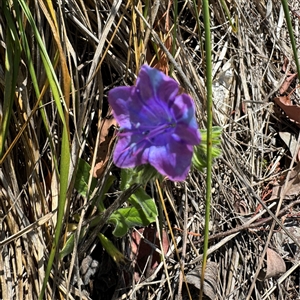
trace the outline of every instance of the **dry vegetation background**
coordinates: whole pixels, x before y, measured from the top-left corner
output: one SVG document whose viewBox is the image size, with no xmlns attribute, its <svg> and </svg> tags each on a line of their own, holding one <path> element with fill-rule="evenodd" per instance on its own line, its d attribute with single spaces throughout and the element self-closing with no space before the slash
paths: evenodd
<svg viewBox="0 0 300 300">
<path fill-rule="evenodd" d="M 294 60 L 280 0 L 210 0 L 213 55 L 214 94 L 214 125 L 223 126 L 221 157 L 214 161 L 211 221 L 210 226 L 209 262 L 204 293 L 208 299 L 300 299 L 299 282 L 300 205 L 299 190 L 299 97 Z M 200 127 L 205 128 L 206 112 L 203 40 L 203 21 L 200 15 L 201 33 L 197 28 L 196 15 L 191 1 L 178 1 L 178 16 L 174 16 L 174 4 L 170 1 L 144 1 L 76 0 L 45 2 L 37 0 L 27 2 L 62 87 L 64 83 L 63 66 L 67 67 L 71 82 L 69 121 L 71 155 L 70 174 L 63 231 L 60 241 L 60 249 L 79 218 L 86 225 L 96 213 L 92 204 L 103 191 L 103 184 L 111 171 L 117 178 L 120 171 L 111 164 L 114 126 L 107 100 L 107 91 L 116 85 L 132 85 L 139 67 L 145 62 L 166 72 L 174 68 L 173 76 L 195 100 Z M 37 299 L 42 286 L 55 229 L 60 179 L 54 163 L 61 158 L 62 125 L 52 93 L 48 87 L 43 62 L 31 27 L 22 14 L 25 30 L 40 91 L 44 89 L 42 98 L 38 105 L 29 70 L 29 64 L 22 48 L 14 100 L 5 149 L 7 155 L 1 161 L 0 178 L 0 299 Z M 198 299 L 199 272 L 201 260 L 204 218 L 205 175 L 192 170 L 185 183 L 165 183 L 163 192 L 172 228 L 166 224 L 164 213 L 160 212 L 160 226 L 165 230 L 160 242 L 152 236 L 158 224 L 153 224 L 140 240 L 138 228 L 121 239 L 113 238 L 111 225 L 102 225 L 101 230 L 127 258 L 117 265 L 92 235 L 93 227 L 71 253 L 61 260 L 56 256 L 46 291 L 45 299 L 189 299 L 185 281 L 187 280 L 192 299 Z M 13 21 L 16 17 L 15 10 L 20 2 L 7 0 L 0 3 L 0 105 L 2 117 L 5 86 L 5 52 L 10 51 L 7 37 L 9 26 L 3 8 L 7 4 Z M 81 197 L 74 188 L 76 164 L 80 157 L 93 166 L 98 178 L 96 190 L 89 198 Z M 297 46 L 299 42 L 300 7 L 298 1 L 289 1 L 290 10 Z M 118 192 L 119 184 L 117 179 L 105 201 L 107 209 L 110 205 L 113 193 Z M 57 54 L 59 43 L 67 60 L 64 65 Z M 50 13 L 52 2 L 58 27 L 56 32 Z M 165 263 L 161 262 L 158 253 L 165 249 Z M 159 200 L 156 188 L 150 186 L 154 199 Z M 175 39 L 171 31 L 177 18 L 177 29 Z M 178 251 L 170 237 L 171 228 L 174 233 Z M 134 259 L 135 247 L 141 247 L 139 257 Z M 174 60 L 170 60 L 173 43 L 175 47 Z M 184 266 L 185 277 L 180 271 L 180 264 Z M 197 8 L 201 13 L 201 0 Z"/>
</svg>

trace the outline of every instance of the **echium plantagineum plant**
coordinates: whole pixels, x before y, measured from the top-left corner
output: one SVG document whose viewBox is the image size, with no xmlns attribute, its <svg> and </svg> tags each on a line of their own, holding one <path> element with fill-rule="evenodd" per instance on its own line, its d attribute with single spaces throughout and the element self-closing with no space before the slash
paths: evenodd
<svg viewBox="0 0 300 300">
<path fill-rule="evenodd" d="M 118 140 L 113 155 L 113 160 L 116 166 L 121 168 L 121 182 L 120 189 L 125 190 L 133 184 L 140 185 L 136 191 L 127 199 L 128 205 L 113 212 L 108 221 L 115 225 L 114 236 L 123 236 L 131 228 L 135 226 L 146 226 L 150 223 L 155 222 L 158 213 L 154 200 L 146 193 L 144 186 L 150 180 L 156 178 L 159 174 L 173 181 L 182 181 L 186 179 L 192 163 L 194 167 L 202 171 L 206 166 L 206 146 L 205 142 L 206 136 L 205 130 L 199 130 L 195 114 L 195 107 L 193 99 L 185 93 L 179 93 L 179 86 L 177 82 L 160 71 L 143 64 L 134 86 L 122 86 L 113 88 L 108 94 L 108 100 L 113 110 L 113 114 L 120 127 L 117 134 Z M 217 131 L 214 137 L 219 137 L 221 131 Z M 218 140 L 213 140 L 214 144 L 218 144 Z M 106 209 L 98 207 L 100 211 Z M 215 155 L 219 153 L 216 149 Z"/>
<path fill-rule="evenodd" d="M 123 168 L 133 168 L 141 165 L 148 164 L 152 166 L 161 174 L 173 181 L 181 181 L 185 179 L 190 169 L 195 145 L 199 145 L 201 138 L 195 115 L 195 108 L 193 100 L 190 96 L 184 93 L 179 94 L 179 86 L 177 82 L 160 71 L 143 64 L 134 86 L 123 86 L 117 87 L 111 90 L 108 95 L 108 100 L 113 110 L 114 116 L 120 127 L 118 135 L 118 139 L 113 156 L 113 160 L 116 166 Z"/>
</svg>

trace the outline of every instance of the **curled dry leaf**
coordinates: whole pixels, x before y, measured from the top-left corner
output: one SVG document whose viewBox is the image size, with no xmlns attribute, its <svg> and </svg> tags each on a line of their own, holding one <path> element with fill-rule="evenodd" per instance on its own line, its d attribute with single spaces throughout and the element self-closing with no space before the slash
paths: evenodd
<svg viewBox="0 0 300 300">
<path fill-rule="evenodd" d="M 107 115 L 106 117 L 101 120 L 100 131 L 100 141 L 98 150 L 97 155 L 97 161 L 93 171 L 93 176 L 97 178 L 100 178 L 103 174 L 110 155 L 110 151 L 114 135 L 110 134 L 110 130 L 113 126 L 117 126 L 116 120 L 114 119 L 112 115 L 112 111 L 110 110 Z"/>
<path fill-rule="evenodd" d="M 289 96 L 282 96 L 274 98 L 275 103 L 282 109 L 290 120 L 294 122 L 298 125 L 300 124 L 300 107 L 297 105 L 292 104 L 292 103 Z"/>
<path fill-rule="evenodd" d="M 286 56 L 284 59 L 284 61 L 282 67 L 282 71 L 285 72 L 286 72 L 289 67 L 289 60 Z"/>
<path fill-rule="evenodd" d="M 231 191 L 234 201 L 233 205 L 235 212 L 241 215 L 245 215 L 249 214 L 249 207 L 245 200 L 241 197 L 236 189 L 232 187 L 231 190 Z"/>
<path fill-rule="evenodd" d="M 300 10 L 299 9 L 297 10 L 293 10 L 291 11 L 293 15 L 295 15 L 299 20 L 300 18 Z"/>
<path fill-rule="evenodd" d="M 275 251 L 269 248 L 267 250 L 267 263 L 266 270 L 261 270 L 259 274 L 258 279 L 263 281 L 264 280 L 274 277 L 278 277 L 284 273 L 286 272 L 286 266 L 284 261 L 280 255 Z"/>
<path fill-rule="evenodd" d="M 208 299 L 212 300 L 217 298 L 216 297 L 217 283 L 219 270 L 218 269 L 218 264 L 214 262 L 208 261 L 206 267 L 204 282 L 204 289 L 203 293 L 206 298 L 204 299 Z M 199 296 L 200 290 L 200 285 L 201 275 L 202 271 L 201 266 L 197 266 L 195 269 L 187 273 L 186 277 L 187 283 L 191 286 L 191 290 L 192 294 L 198 294 Z M 194 291 L 196 288 L 196 292 Z M 185 289 L 184 292 L 186 292 Z"/>
</svg>

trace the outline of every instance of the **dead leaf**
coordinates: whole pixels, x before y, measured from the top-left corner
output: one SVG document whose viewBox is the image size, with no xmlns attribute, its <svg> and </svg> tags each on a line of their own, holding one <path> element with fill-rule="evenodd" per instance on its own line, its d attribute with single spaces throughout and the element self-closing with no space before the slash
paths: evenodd
<svg viewBox="0 0 300 300">
<path fill-rule="evenodd" d="M 294 135 L 293 135 L 289 132 L 279 132 L 279 135 L 281 138 L 285 143 L 289 149 L 291 156 L 294 156 L 297 152 L 297 156 L 296 160 L 299 161 L 300 161 L 300 153 L 299 146 L 297 143 L 297 141 Z"/>
<path fill-rule="evenodd" d="M 132 240 L 131 245 L 131 258 L 134 262 L 135 268 L 135 272 L 134 276 L 137 283 L 140 280 L 143 273 L 144 279 L 152 275 L 157 267 L 161 261 L 161 255 L 155 251 L 154 247 L 160 248 L 158 234 L 155 228 L 146 227 L 132 232 L 131 236 Z M 162 242 L 164 254 L 166 254 L 169 248 L 169 242 L 167 234 L 165 230 L 163 230 L 162 235 Z"/>
<path fill-rule="evenodd" d="M 293 105 L 291 101 L 289 96 L 281 96 L 279 97 L 275 97 L 274 100 L 277 105 L 283 110 L 290 120 L 297 123 L 298 126 L 300 123 L 300 107 L 296 105 Z"/>
<path fill-rule="evenodd" d="M 295 74 L 288 74 L 286 78 L 279 91 L 280 94 L 284 94 L 286 91 L 287 93 L 287 91 L 291 84 L 294 80 L 295 79 L 297 78 L 298 73 L 293 73 Z"/>
<path fill-rule="evenodd" d="M 112 143 L 112 140 L 114 136 L 110 134 L 110 130 L 112 126 L 117 126 L 117 122 L 116 121 L 112 115 L 112 110 L 110 109 L 106 117 L 101 120 L 100 131 L 100 139 L 99 148 L 97 154 L 97 161 L 93 171 L 93 176 L 97 178 L 100 178 L 103 174 L 110 155 L 110 151 Z"/>
<path fill-rule="evenodd" d="M 300 191 L 300 180 L 299 176 L 300 170 L 300 164 L 299 161 L 297 165 L 291 172 L 289 182 L 285 191 L 283 191 L 283 189 L 285 185 L 285 180 L 284 180 L 276 185 L 275 183 L 272 190 L 272 195 L 268 201 L 279 199 L 282 192 L 284 192 L 284 196 L 285 198 L 294 196 L 299 195 Z"/>
<path fill-rule="evenodd" d="M 269 248 L 267 250 L 267 262 L 266 271 L 262 270 L 261 270 L 259 274 L 258 279 L 262 281 L 273 277 L 278 277 L 284 273 L 286 272 L 286 266 L 284 261 L 280 255 L 275 251 Z"/>
<path fill-rule="evenodd" d="M 293 10 L 291 11 L 299 20 L 300 18 L 300 10 Z"/>
<path fill-rule="evenodd" d="M 216 299 L 216 295 L 217 285 L 218 275 L 219 271 L 218 264 L 215 262 L 208 261 L 206 267 L 204 282 L 204 290 L 203 292 L 206 297 L 206 299 L 210 299 L 211 300 Z M 186 277 L 187 283 L 198 290 L 198 296 L 200 292 L 200 281 L 202 270 L 200 265 L 193 270 L 187 273 Z"/>
<path fill-rule="evenodd" d="M 157 32 L 161 37 L 164 42 L 165 47 L 171 52 L 172 44 L 172 34 L 170 34 L 170 27 L 172 27 L 170 16 L 171 7 L 172 5 L 172 1 L 168 1 L 168 6 L 166 10 L 162 15 L 160 11 L 158 13 L 158 21 L 154 26 L 154 27 Z M 161 71 L 167 75 L 168 75 L 169 71 L 169 65 L 168 61 L 169 61 L 164 51 L 160 48 L 158 50 L 158 54 L 157 59 L 154 60 L 154 68 L 156 68 Z M 153 60 L 151 55 L 149 63 Z"/>
<path fill-rule="evenodd" d="M 284 62 L 282 66 L 282 71 L 285 73 L 287 70 L 289 66 L 289 60 L 286 56 L 284 59 Z"/>
</svg>

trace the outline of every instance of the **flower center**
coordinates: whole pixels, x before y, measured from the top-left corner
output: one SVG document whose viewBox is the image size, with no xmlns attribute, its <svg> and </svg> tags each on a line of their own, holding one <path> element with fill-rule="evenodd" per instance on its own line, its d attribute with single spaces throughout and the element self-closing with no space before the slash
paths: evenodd
<svg viewBox="0 0 300 300">
<path fill-rule="evenodd" d="M 158 125 L 157 127 L 150 126 L 152 127 L 146 128 L 144 126 L 142 133 L 144 137 L 143 141 L 145 139 L 151 142 L 153 142 L 154 138 L 159 135 L 162 134 L 163 134 L 171 130 L 176 127 L 176 123 L 174 122 L 170 122 L 170 123 Z"/>
<path fill-rule="evenodd" d="M 176 122 L 172 121 L 170 121 L 170 122 L 156 126 L 157 127 L 151 126 L 140 126 L 140 122 L 135 126 L 135 130 L 127 131 L 122 131 L 121 129 L 118 135 L 121 136 L 130 136 L 135 133 L 138 134 L 142 134 L 143 136 L 139 141 L 133 142 L 126 148 L 125 148 L 123 152 L 127 151 L 131 148 L 132 149 L 142 142 L 146 141 L 151 143 L 153 144 L 156 137 L 169 131 L 176 127 Z"/>
</svg>

